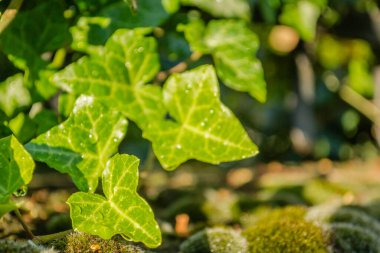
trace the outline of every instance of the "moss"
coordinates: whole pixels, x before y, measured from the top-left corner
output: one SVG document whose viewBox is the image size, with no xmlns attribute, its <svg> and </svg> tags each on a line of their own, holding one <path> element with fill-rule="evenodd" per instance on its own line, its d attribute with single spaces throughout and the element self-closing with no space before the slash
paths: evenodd
<svg viewBox="0 0 380 253">
<path fill-rule="evenodd" d="M 122 241 L 114 240 L 112 239 L 108 240 L 104 240 L 99 237 L 90 235 L 83 233 L 79 233 L 75 232 L 77 233 L 72 233 L 67 236 L 67 243 L 65 253 L 75 253 L 79 252 L 84 253 L 99 253 L 103 252 L 122 253 L 145 253 L 148 252 L 139 247 L 133 245 L 129 245 Z"/>
<path fill-rule="evenodd" d="M 380 241 L 377 234 L 370 230 L 364 227 L 348 223 L 336 223 L 331 225 L 331 229 L 333 236 L 332 244 L 334 248 L 334 252 L 344 252 L 367 253 L 376 253 L 380 252 Z"/>
<path fill-rule="evenodd" d="M 322 229 L 313 223 L 305 220 L 304 216 L 306 212 L 305 208 L 293 206 L 281 209 L 276 209 L 260 217 L 253 226 L 247 229 L 243 234 L 247 239 L 250 253 L 294 253 L 315 252 L 322 253 L 327 252 L 326 245 L 326 239 Z"/>
<path fill-rule="evenodd" d="M 372 232 L 376 234 L 380 234 L 380 222 L 375 218 L 371 216 L 366 212 L 355 207 L 343 207 L 339 209 L 330 217 L 330 223 L 350 223 L 367 229 L 372 231 Z"/>
<path fill-rule="evenodd" d="M 43 246 L 38 246 L 31 241 L 16 241 L 4 240 L 0 240 L 0 253 L 58 253 L 53 249 L 48 249 L 41 247 Z"/>
<path fill-rule="evenodd" d="M 180 249 L 182 253 L 243 253 L 247 253 L 247 243 L 244 237 L 242 237 L 240 233 L 232 229 L 228 228 L 207 228 L 189 237 L 186 241 L 181 244 Z"/>
</svg>

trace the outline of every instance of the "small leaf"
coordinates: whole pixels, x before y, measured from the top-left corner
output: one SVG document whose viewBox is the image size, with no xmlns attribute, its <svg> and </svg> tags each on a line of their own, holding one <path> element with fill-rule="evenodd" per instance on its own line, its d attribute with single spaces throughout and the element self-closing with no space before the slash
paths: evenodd
<svg viewBox="0 0 380 253">
<path fill-rule="evenodd" d="M 208 54 L 212 54 L 215 64 L 217 72 L 222 81 L 229 87 L 238 91 L 245 91 L 262 103 L 266 101 L 266 85 L 263 70 L 261 63 L 255 56 L 259 47 L 259 41 L 257 37 L 247 26 L 243 21 L 229 20 L 213 20 L 204 28 L 201 20 L 194 20 L 184 27 L 180 25 L 179 29 L 184 31 L 185 35 L 193 50 Z"/>
<path fill-rule="evenodd" d="M 77 101 L 73 111 L 69 118 L 61 124 L 51 129 L 47 132 L 39 136 L 26 145 L 27 150 L 31 153 L 35 160 L 47 163 L 51 167 L 63 173 L 68 173 L 72 178 L 77 187 L 81 190 L 85 191 L 89 190 L 94 191 L 98 185 L 98 180 L 109 157 L 116 153 L 118 146 L 126 134 L 127 120 L 119 113 L 101 104 L 92 97 L 84 96 L 80 96 Z"/>
<path fill-rule="evenodd" d="M 60 87 L 66 91 L 77 95 L 86 94 L 95 96 L 111 107 L 115 107 L 142 127 L 149 122 L 151 122 L 158 118 L 162 118 L 165 114 L 161 100 L 161 92 L 159 87 L 150 85 L 144 86 L 144 84 L 153 79 L 159 70 L 159 61 L 156 46 L 156 41 L 151 37 L 145 37 L 143 30 L 132 30 L 120 29 L 113 34 L 104 47 L 104 54 L 97 56 L 85 57 L 81 59 L 76 63 L 70 65 L 54 76 L 54 82 Z"/>
<path fill-rule="evenodd" d="M 116 234 L 122 235 L 125 239 L 143 243 L 149 247 L 157 247 L 161 242 L 161 234 L 153 213 L 149 205 L 136 192 L 138 181 L 138 164 L 139 160 L 135 157 L 130 155 L 121 155 L 117 154 L 109 160 L 103 173 L 102 180 L 103 190 L 105 197 L 97 194 L 85 193 L 81 192 L 73 194 L 67 201 L 70 206 L 70 214 L 74 228 L 80 231 L 99 236 L 105 239 L 109 239 Z"/>
<path fill-rule="evenodd" d="M 251 15 L 249 14 L 251 13 L 249 4 L 247 0 L 206 0 L 208 1 L 202 0 L 181 0 L 181 3 L 184 5 L 194 6 L 211 14 L 216 17 L 231 18 L 240 18 L 245 20 L 249 20 Z"/>
<path fill-rule="evenodd" d="M 9 117 L 13 115 L 13 114 L 18 108 L 30 105 L 31 103 L 31 97 L 28 89 L 24 86 L 23 77 L 21 74 L 17 74 L 17 75 L 10 77 L 0 84 L 0 109 Z"/>
<path fill-rule="evenodd" d="M 0 140 L 0 200 L 7 198 L 20 187 L 27 184 L 31 181 L 33 173 L 35 166 L 34 162 L 31 156 L 17 140 L 14 136 L 9 136 L 1 139 Z"/>
<path fill-rule="evenodd" d="M 17 208 L 16 203 L 12 201 L 8 198 L 3 199 L 5 200 L 0 200 L 0 218 L 7 213 L 12 211 L 16 209 Z"/>
<path fill-rule="evenodd" d="M 162 2 L 162 4 L 164 8 L 167 12 L 172 14 L 173 13 L 177 12 L 179 10 L 180 6 L 180 0 L 161 0 Z"/>
<path fill-rule="evenodd" d="M 249 138 L 241 125 L 229 109 L 220 102 L 218 82 L 213 67 L 205 65 L 181 74 L 173 74 L 165 84 L 163 92 L 165 106 L 170 115 L 173 119 L 164 120 L 150 124 L 144 132 L 144 136 L 152 141 L 154 151 L 163 167 L 167 169 L 173 169 L 188 159 L 196 159 L 206 162 L 216 164 L 221 162 L 241 159 L 255 155 L 258 151 L 256 146 Z"/>
<path fill-rule="evenodd" d="M 301 37 L 306 41 L 310 41 L 314 40 L 316 32 L 317 22 L 320 15 L 327 3 L 327 0 L 298 0 L 296 1 L 292 1 L 284 5 L 282 12 L 279 18 L 281 23 L 292 27 L 296 29 Z"/>
</svg>

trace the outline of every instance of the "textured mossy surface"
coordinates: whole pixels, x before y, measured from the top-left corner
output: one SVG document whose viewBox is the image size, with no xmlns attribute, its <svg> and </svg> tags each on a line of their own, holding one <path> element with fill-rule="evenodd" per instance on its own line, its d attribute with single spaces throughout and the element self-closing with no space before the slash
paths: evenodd
<svg viewBox="0 0 380 253">
<path fill-rule="evenodd" d="M 321 228 L 310 221 L 306 221 L 303 217 L 306 211 L 303 207 L 288 207 L 287 208 L 274 210 L 268 213 L 257 220 L 255 225 L 245 230 L 243 234 L 247 239 L 249 247 L 249 253 L 293 253 L 316 252 L 321 253 L 328 252 L 326 248 L 327 244 L 326 236 Z"/>
<path fill-rule="evenodd" d="M 208 228 L 203 230 L 196 233 L 183 242 L 180 247 L 181 253 L 230 253 L 232 252 L 237 253 L 247 253 L 247 242 L 245 238 L 237 231 L 233 229 L 229 228 Z"/>
<path fill-rule="evenodd" d="M 90 235 L 83 233 L 72 233 L 67 236 L 67 243 L 65 253 L 76 253 L 80 252 L 82 253 L 105 252 L 128 253 L 146 253 L 150 252 L 145 250 L 137 246 L 131 245 L 126 244 L 125 241 L 121 241 L 110 239 L 112 240 L 104 240 L 99 237 Z"/>
<path fill-rule="evenodd" d="M 31 241 L 20 241 L 4 240 L 0 240 L 0 253 L 57 253 L 57 251 L 51 248 L 46 248 L 37 245 Z"/>
</svg>

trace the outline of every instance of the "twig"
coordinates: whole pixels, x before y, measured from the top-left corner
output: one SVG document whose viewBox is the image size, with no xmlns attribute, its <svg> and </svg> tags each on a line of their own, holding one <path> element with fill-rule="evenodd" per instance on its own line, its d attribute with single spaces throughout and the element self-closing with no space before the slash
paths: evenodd
<svg viewBox="0 0 380 253">
<path fill-rule="evenodd" d="M 0 21 L 0 34 L 4 31 L 6 27 L 10 24 L 15 17 L 23 2 L 23 0 L 12 0 L 5 11 L 4 12 L 1 16 Z"/>
<path fill-rule="evenodd" d="M 380 108 L 378 107 L 373 103 L 362 96 L 354 90 L 348 86 L 346 85 L 342 85 L 340 89 L 339 94 L 342 99 L 353 107 L 369 119 L 374 123 L 376 127 L 380 127 Z"/>
<path fill-rule="evenodd" d="M 20 212 L 18 208 L 17 207 L 14 211 L 15 214 L 17 219 L 20 223 L 30 239 L 34 239 L 35 237 L 33 233 L 31 231 L 27 225 L 24 221 Z"/>
<path fill-rule="evenodd" d="M 74 231 L 71 229 L 69 230 L 67 230 L 60 232 L 47 235 L 39 236 L 35 236 L 34 241 L 38 241 L 39 242 L 44 243 L 57 239 L 59 239 L 66 236 L 68 234 Z"/>
<path fill-rule="evenodd" d="M 160 71 L 157 75 L 155 79 L 156 82 L 160 82 L 160 83 L 166 80 L 169 75 L 175 73 L 179 73 L 185 71 L 188 67 L 189 64 L 198 60 L 202 57 L 202 54 L 198 52 L 194 52 L 187 60 L 181 62 L 169 69 L 165 71 Z"/>
</svg>

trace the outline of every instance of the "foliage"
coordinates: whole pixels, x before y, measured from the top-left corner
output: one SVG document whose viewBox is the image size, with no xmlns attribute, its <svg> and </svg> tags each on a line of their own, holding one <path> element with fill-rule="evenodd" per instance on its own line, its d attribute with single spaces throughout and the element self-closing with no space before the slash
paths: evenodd
<svg viewBox="0 0 380 253">
<path fill-rule="evenodd" d="M 243 234 L 247 239 L 249 247 L 249 252 L 294 252 L 327 252 L 325 235 L 321 228 L 309 221 L 304 220 L 305 209 L 298 207 L 287 207 L 289 208 L 275 210 L 258 219 L 252 227 L 246 229 Z"/>
<path fill-rule="evenodd" d="M 185 241 L 181 245 L 180 249 L 182 253 L 228 253 L 230 252 L 243 253 L 247 252 L 247 243 L 244 237 L 242 237 L 240 233 L 230 228 L 207 228 L 203 230 L 198 232 L 191 236 Z"/>
<path fill-rule="evenodd" d="M 353 103 L 358 112 L 348 111 L 346 106 L 332 102 L 335 95 L 351 103 L 340 91 L 347 87 L 362 99 L 371 99 L 375 96 L 374 81 L 371 72 L 375 61 L 372 42 L 363 39 L 341 38 L 332 34 L 340 19 L 348 8 L 373 14 L 375 4 L 368 1 L 364 4 L 351 1 L 346 7 L 335 1 L 317 0 L 272 0 L 268 1 L 234 0 L 110 0 L 92 0 L 53 1 L 32 0 L 23 2 L 21 7 L 14 8 L 11 1 L 0 1 L 0 174 L 5 176 L 0 178 L 0 216 L 17 208 L 18 203 L 11 200 L 19 188 L 25 188 L 32 178 L 36 160 L 39 167 L 47 167 L 70 176 L 79 191 L 69 198 L 73 228 L 109 239 L 118 233 L 127 240 L 142 242 L 150 247 L 157 247 L 161 242 L 161 234 L 152 209 L 137 193 L 138 181 L 138 158 L 124 153 L 132 151 L 142 158 L 147 151 L 143 138 L 151 142 L 151 147 L 163 169 L 172 170 L 191 159 L 214 164 L 240 160 L 257 155 L 259 147 L 250 139 L 254 136 L 263 152 L 273 156 L 279 148 L 286 153 L 296 138 L 279 135 L 300 129 L 302 136 L 309 136 L 316 147 L 307 149 L 306 156 L 334 156 L 347 159 L 354 151 L 349 144 L 368 140 L 373 142 L 370 135 L 360 135 L 359 130 L 363 122 L 361 113 L 376 123 L 375 118 Z M 311 100 L 306 99 L 301 85 L 294 90 L 293 79 L 303 80 L 302 74 L 314 71 L 322 77 L 314 78 L 318 83 Z M 277 31 L 291 37 L 292 46 L 278 57 L 275 45 L 268 39 L 268 35 Z M 297 229 L 305 228 L 315 240 L 306 247 L 318 245 L 322 240 L 317 228 L 302 219 L 294 223 Z M 320 116 L 329 106 L 340 112 L 347 111 L 341 122 Z M 335 127 L 328 127 L 331 121 L 345 130 L 336 144 L 327 137 Z M 275 233 L 274 229 L 289 226 L 291 218 L 281 222 L 276 218 L 269 228 L 257 227 L 269 233 Z M 299 64 L 301 57 L 317 64 L 314 70 L 303 71 L 306 64 Z M 294 119 L 305 118 L 310 116 L 311 131 Z M 140 131 L 137 138 L 143 150 L 127 135 L 127 128 L 130 135 Z M 290 76 L 294 61 L 298 68 L 298 78 Z M 6 20 L 8 10 L 15 15 L 13 20 Z M 323 128 L 322 134 L 316 134 L 316 128 Z M 101 179 L 103 192 L 97 190 Z M 296 111 L 296 117 L 290 117 L 291 111 Z M 292 239 L 293 233 L 283 232 Z M 287 159 L 295 153 L 287 153 Z M 283 43 L 282 38 L 274 43 Z M 271 215 L 278 217 L 275 210 Z M 297 103 L 290 102 L 294 97 Z M 293 216 L 285 211 L 287 217 Z"/>
</svg>

